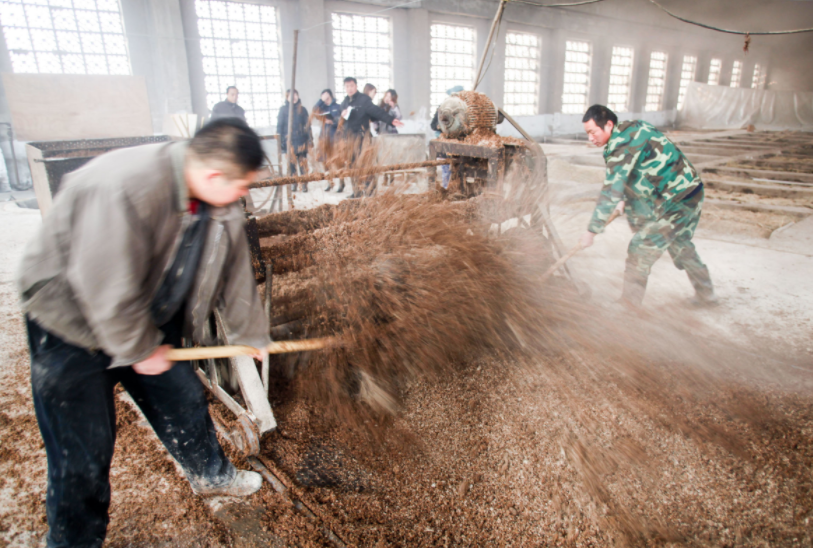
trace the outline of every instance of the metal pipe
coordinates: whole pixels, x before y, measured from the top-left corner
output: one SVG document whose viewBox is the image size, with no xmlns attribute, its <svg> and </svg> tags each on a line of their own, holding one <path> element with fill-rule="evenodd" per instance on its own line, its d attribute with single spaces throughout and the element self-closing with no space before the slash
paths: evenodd
<svg viewBox="0 0 813 548">
<path fill-rule="evenodd" d="M 308 175 L 283 177 L 274 179 L 264 179 L 251 184 L 249 188 L 262 188 L 274 186 L 282 186 L 287 184 L 302 183 L 349 177 L 363 177 L 369 175 L 373 175 L 390 171 L 398 171 L 452 164 L 452 159 L 442 159 L 413 163 L 409 163 L 358 169 L 354 168 L 342 169 L 333 171 L 313 173 Z"/>
<path fill-rule="evenodd" d="M 289 168 L 292 163 L 295 163 L 295 153 L 292 140 L 294 111 L 294 99 L 296 75 L 298 36 L 299 30 L 294 30 L 293 43 L 293 57 L 292 68 L 291 85 L 288 100 L 288 106 L 287 143 Z"/>
<path fill-rule="evenodd" d="M 249 456 L 247 460 L 256 471 L 261 474 L 264 479 L 269 482 L 274 490 L 278 493 L 282 494 L 287 492 L 287 487 L 266 467 L 262 463 L 258 458 Z"/>
<path fill-rule="evenodd" d="M 299 512 L 310 519 L 318 523 L 322 532 L 331 543 L 337 548 L 347 548 L 346 543 L 328 527 L 322 523 L 324 520 L 317 515 L 304 501 L 291 496 L 292 491 L 287 488 L 276 473 L 272 471 L 270 466 L 260 457 L 247 457 L 248 462 L 272 485 L 276 492 L 284 496 L 293 506 Z"/>
<path fill-rule="evenodd" d="M 270 328 L 272 318 L 272 305 L 273 273 L 274 263 L 272 259 L 266 263 L 265 282 L 265 313 Z M 270 355 L 266 353 L 263 357 L 261 373 L 261 379 L 267 396 L 269 391 L 269 384 Z"/>
<path fill-rule="evenodd" d="M 293 43 L 293 52 L 292 73 L 291 86 L 289 96 L 288 125 L 287 133 L 288 161 L 288 170 L 290 177 L 291 166 L 297 164 L 295 151 L 292 138 L 293 134 L 294 100 L 296 73 L 298 38 L 299 30 L 294 30 Z M 290 187 L 288 189 L 288 207 L 290 211 L 294 209 L 293 193 Z"/>
</svg>

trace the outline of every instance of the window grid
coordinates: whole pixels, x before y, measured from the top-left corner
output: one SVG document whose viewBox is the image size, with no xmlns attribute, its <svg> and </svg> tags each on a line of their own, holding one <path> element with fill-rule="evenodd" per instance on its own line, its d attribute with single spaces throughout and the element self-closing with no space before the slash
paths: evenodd
<svg viewBox="0 0 813 548">
<path fill-rule="evenodd" d="M 695 80 L 697 64 L 697 57 L 688 55 L 683 57 L 683 62 L 679 87 L 678 102 L 677 107 L 679 111 L 682 107 L 689 84 Z"/>
<path fill-rule="evenodd" d="M 131 69 L 119 0 L 29 0 L 24 3 L 17 1 L 0 1 L 0 18 L 14 73 L 130 75 Z"/>
<path fill-rule="evenodd" d="M 538 114 L 539 80 L 540 38 L 533 34 L 508 32 L 506 36 L 506 51 L 504 87 L 504 97 L 503 101 L 506 111 L 511 115 L 534 115 Z"/>
<path fill-rule="evenodd" d="M 733 63 L 730 83 L 730 87 L 735 88 L 739 88 L 741 83 L 742 75 L 742 71 L 743 65 L 742 61 L 736 60 Z"/>
<path fill-rule="evenodd" d="M 566 53 L 564 77 L 564 85 L 562 99 L 562 112 L 570 114 L 582 114 L 586 111 L 589 93 L 590 81 L 591 47 L 590 42 L 572 41 L 566 41 Z"/>
<path fill-rule="evenodd" d="M 625 112 L 629 110 L 629 100 L 631 88 L 631 80 L 633 64 L 633 58 L 634 52 L 633 48 L 616 46 L 612 49 L 612 58 L 610 72 L 610 80 L 607 107 L 616 112 Z"/>
<path fill-rule="evenodd" d="M 345 93 L 343 81 L 345 77 L 356 77 L 360 89 L 369 82 L 376 87 L 379 98 L 383 98 L 384 91 L 393 87 L 392 49 L 391 24 L 389 18 L 380 16 L 370 16 L 340 13 L 332 13 L 332 34 L 334 58 L 334 86 L 337 97 L 343 97 Z"/>
<path fill-rule="evenodd" d="M 722 63 L 720 59 L 714 58 L 710 62 L 709 68 L 708 83 L 710 85 L 719 85 Z"/>
<path fill-rule="evenodd" d="M 223 100 L 228 86 L 236 86 L 239 92 L 239 104 L 245 109 L 247 122 L 257 128 L 273 127 L 276 123 L 277 112 L 284 102 L 284 90 L 279 31 L 278 13 L 276 7 L 229 1 L 195 0 L 202 55 L 207 105 L 210 109 L 217 103 Z"/>
<path fill-rule="evenodd" d="M 758 63 L 754 64 L 754 70 L 751 85 L 752 89 L 764 89 L 766 80 L 766 72 L 764 66 Z"/>
<path fill-rule="evenodd" d="M 442 24 L 432 24 L 430 28 L 431 36 L 430 50 L 431 54 L 430 68 L 431 80 L 431 108 L 433 112 L 447 96 L 447 90 L 458 85 L 468 89 L 473 88 L 476 39 L 476 34 L 474 28 Z"/>
<path fill-rule="evenodd" d="M 668 59 L 668 55 L 664 52 L 659 52 L 655 51 L 651 53 L 647 92 L 645 106 L 645 111 L 657 111 L 662 110 L 665 87 L 665 83 Z"/>
</svg>

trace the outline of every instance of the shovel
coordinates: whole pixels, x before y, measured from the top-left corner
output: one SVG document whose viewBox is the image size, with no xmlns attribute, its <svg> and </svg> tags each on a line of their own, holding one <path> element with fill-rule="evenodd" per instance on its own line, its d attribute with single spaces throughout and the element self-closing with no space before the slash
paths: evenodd
<svg viewBox="0 0 813 548">
<path fill-rule="evenodd" d="M 545 282 L 573 256 L 583 249 L 584 249 L 580 241 L 564 255 L 557 260 L 540 278 L 540 282 Z M 616 208 L 612 213 L 605 224 L 606 226 L 613 222 L 616 218 L 622 214 L 622 210 Z"/>
<path fill-rule="evenodd" d="M 176 348 L 168 350 L 165 357 L 170 361 L 186 361 L 234 357 L 242 355 L 254 355 L 259 349 L 250 346 L 240 345 L 188 348 Z M 318 338 L 305 340 L 273 342 L 263 349 L 269 354 L 279 354 L 323 349 L 336 341 L 331 338 Z"/>
</svg>

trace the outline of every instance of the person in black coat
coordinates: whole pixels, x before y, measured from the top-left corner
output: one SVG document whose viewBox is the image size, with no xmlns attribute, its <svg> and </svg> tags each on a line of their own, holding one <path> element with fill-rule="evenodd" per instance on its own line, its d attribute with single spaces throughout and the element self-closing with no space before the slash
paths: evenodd
<svg viewBox="0 0 813 548">
<path fill-rule="evenodd" d="M 387 113 L 379 107 L 373 104 L 371 98 L 367 95 L 358 91 L 356 78 L 348 77 L 343 80 L 347 95 L 341 105 L 342 113 L 341 115 L 344 121 L 341 131 L 341 137 L 346 140 L 351 141 L 350 147 L 352 152 L 351 164 L 355 164 L 361 153 L 362 148 L 370 130 L 370 121 L 374 120 L 397 127 L 403 127 L 403 123 Z M 354 181 L 354 192 L 352 197 L 356 198 L 363 196 L 359 185 L 363 182 L 367 195 L 371 195 L 373 177 L 365 177 L 358 181 Z M 336 192 L 341 192 L 343 185 Z"/>
<path fill-rule="evenodd" d="M 294 114 L 292 135 L 294 157 L 289 156 L 289 165 L 288 172 L 289 176 L 297 176 L 297 165 L 299 168 L 299 175 L 305 175 L 309 172 L 307 159 L 308 151 L 313 143 L 312 133 L 310 128 L 308 111 L 302 105 L 297 91 L 293 90 Z M 277 132 L 280 137 L 281 149 L 283 153 L 288 153 L 288 119 L 290 107 L 290 100 L 291 90 L 286 91 L 286 103 L 278 112 Z M 300 186 L 303 193 L 308 191 L 307 184 L 303 182 Z M 296 191 L 296 184 L 291 184 L 291 191 Z"/>
<path fill-rule="evenodd" d="M 211 112 L 210 120 L 214 120 L 222 118 L 234 117 L 242 119 L 245 123 L 245 110 L 237 104 L 238 95 L 239 95 L 238 89 L 234 86 L 229 86 L 227 89 L 227 96 L 225 101 L 222 101 L 214 105 Z"/>
</svg>

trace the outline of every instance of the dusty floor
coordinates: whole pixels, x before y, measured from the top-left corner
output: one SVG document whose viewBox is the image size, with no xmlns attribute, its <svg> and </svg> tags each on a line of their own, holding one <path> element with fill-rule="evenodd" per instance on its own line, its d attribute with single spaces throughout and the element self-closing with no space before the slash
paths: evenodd
<svg viewBox="0 0 813 548">
<path fill-rule="evenodd" d="M 548 354 L 524 359 L 484 355 L 459 366 L 447 377 L 415 382 L 404 388 L 403 413 L 386 422 L 382 444 L 326 421 L 316 406 L 292 398 L 285 380 L 278 381 L 272 396 L 279 429 L 263 441 L 263 451 L 275 467 L 295 482 L 297 492 L 346 543 L 362 546 L 813 546 L 813 291 L 813 250 L 792 253 L 771 248 L 767 235 L 794 220 L 723 212 L 706 216 L 696 239 L 699 252 L 708 264 L 723 303 L 714 309 L 698 310 L 684 306 L 692 286 L 666 257 L 654 267 L 642 318 L 617 311 L 612 304 L 619 294 L 629 228 L 620 219 L 571 263 L 579 281 L 591 288 L 596 314 L 565 353 L 560 344 Z M 39 224 L 39 213 L 4 204 L 0 216 L 4 240 L 0 260 L 0 546 L 40 546 L 46 529 L 44 517 L 45 458 L 31 406 L 25 336 L 11 279 L 24 242 Z M 232 546 L 241 544 L 193 493 L 139 416 L 123 403 L 118 408 L 119 439 L 113 469 L 113 502 L 108 546 Z M 262 524 L 290 546 L 329 546 L 313 523 L 298 514 L 267 485 L 248 502 L 263 509 Z M 573 245 L 591 212 L 590 202 L 577 202 L 552 210 L 564 242 Z M 607 344 L 600 352 L 594 344 L 578 344 L 578 337 L 592 337 Z M 318 201 L 321 191 L 315 190 L 296 200 Z"/>
</svg>

